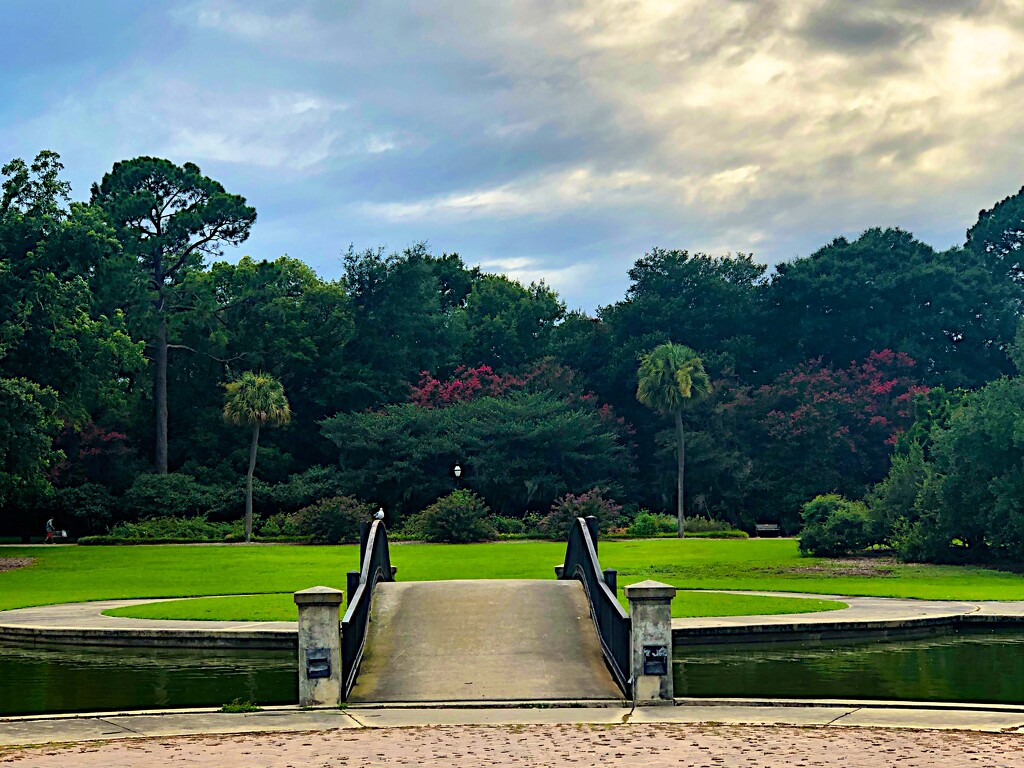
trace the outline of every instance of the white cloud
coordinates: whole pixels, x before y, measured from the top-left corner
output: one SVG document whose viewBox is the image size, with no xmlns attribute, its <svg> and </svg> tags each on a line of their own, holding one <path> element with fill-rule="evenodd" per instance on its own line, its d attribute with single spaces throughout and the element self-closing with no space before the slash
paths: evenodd
<svg viewBox="0 0 1024 768">
<path fill-rule="evenodd" d="M 173 155 L 275 168 L 288 167 L 303 170 L 319 165 L 331 155 L 332 147 L 343 133 L 335 121 L 336 114 L 345 110 L 345 105 L 333 103 L 309 93 L 284 93 L 276 92 L 238 100 L 217 100 L 184 119 L 181 114 L 171 114 L 169 122 L 168 151 Z M 175 103 L 198 103 L 201 99 L 198 93 L 185 89 L 185 99 L 175 99 Z"/>
<path fill-rule="evenodd" d="M 597 269 L 596 265 L 580 263 L 562 267 L 552 267 L 546 264 L 546 259 L 523 257 L 485 259 L 479 266 L 487 271 L 503 274 L 525 285 L 543 282 L 561 293 L 576 293 L 594 275 Z"/>
<path fill-rule="evenodd" d="M 314 170 L 344 146 L 342 139 L 357 130 L 345 116 L 348 106 L 306 91 L 215 92 L 180 80 L 156 79 L 153 73 L 135 73 L 111 80 L 87 94 L 77 93 L 68 96 L 41 115 L 30 119 L 18 128 L 53 146 L 65 146 L 68 141 L 67 128 L 73 126 L 75 140 L 114 140 L 118 157 L 145 154 L 167 155 L 180 160 L 228 162 L 253 167 L 305 171 Z M 380 146 L 366 144 L 362 152 L 383 151 Z"/>
<path fill-rule="evenodd" d="M 255 42 L 282 40 L 296 42 L 300 40 L 309 41 L 315 38 L 321 27 L 314 18 L 294 8 L 284 13 L 275 14 L 261 11 L 252 3 L 245 4 L 228 0 L 199 0 L 195 2 L 180 6 L 173 13 L 179 20 L 192 23 L 201 28 L 225 33 Z"/>
<path fill-rule="evenodd" d="M 617 196 L 627 195 L 648 185 L 653 177 L 641 171 L 624 170 L 601 173 L 587 167 L 578 167 L 532 177 L 523 178 L 507 184 L 456 192 L 443 196 L 416 201 L 365 205 L 365 209 L 372 214 L 391 220 L 424 219 L 439 216 L 458 218 L 499 217 L 503 218 L 534 215 L 553 215 L 589 205 L 607 205 Z"/>
<path fill-rule="evenodd" d="M 365 139 L 365 148 L 368 153 L 373 154 L 378 154 L 390 151 L 396 149 L 399 145 L 397 141 L 390 137 L 378 135 L 371 135 Z"/>
</svg>

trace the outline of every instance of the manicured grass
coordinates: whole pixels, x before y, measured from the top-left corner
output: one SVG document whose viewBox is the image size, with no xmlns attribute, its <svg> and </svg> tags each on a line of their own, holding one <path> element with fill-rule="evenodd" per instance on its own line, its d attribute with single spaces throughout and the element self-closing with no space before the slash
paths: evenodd
<svg viewBox="0 0 1024 768">
<path fill-rule="evenodd" d="M 345 589 L 345 571 L 357 568 L 358 552 L 355 546 L 325 547 L 274 545 L 208 545 L 204 546 L 50 547 L 1 548 L 0 557 L 35 557 L 34 566 L 0 573 L 0 609 L 89 600 L 141 597 L 177 597 L 234 594 L 288 593 L 318 584 Z M 651 577 L 687 589 L 736 589 L 943 599 L 1024 600 L 1024 576 L 979 568 L 833 561 L 799 557 L 795 540 L 667 540 L 601 541 L 600 552 L 602 567 L 617 568 L 620 587 Z M 564 558 L 564 543 L 516 541 L 474 545 L 393 544 L 392 559 L 401 580 L 500 578 L 553 578 L 553 566 Z"/>
<path fill-rule="evenodd" d="M 672 616 L 678 618 L 735 616 L 806 613 L 836 610 L 848 607 L 845 603 L 838 601 L 801 598 L 748 595 L 721 594 L 683 590 L 678 592 L 672 603 Z M 626 600 L 622 596 L 621 601 L 626 606 Z"/>
<path fill-rule="evenodd" d="M 292 593 L 199 598 L 132 606 L 105 611 L 104 615 L 148 619 L 270 621 L 295 621 L 297 615 Z M 679 593 L 673 602 L 673 616 L 680 617 L 754 615 L 815 612 L 845 608 L 846 604 L 836 601 L 796 598 L 721 594 L 684 591 Z"/>
<path fill-rule="evenodd" d="M 104 611 L 104 615 L 148 619 L 252 621 L 297 621 L 297 609 L 291 592 L 270 594 L 188 599 L 132 606 Z"/>
</svg>

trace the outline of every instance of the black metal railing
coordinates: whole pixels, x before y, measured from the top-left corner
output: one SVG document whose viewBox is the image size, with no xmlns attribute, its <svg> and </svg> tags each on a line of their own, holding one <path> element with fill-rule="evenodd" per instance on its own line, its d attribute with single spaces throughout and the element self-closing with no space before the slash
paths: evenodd
<svg viewBox="0 0 1024 768">
<path fill-rule="evenodd" d="M 593 517 L 576 518 L 570 530 L 564 563 L 559 574 L 559 579 L 575 579 L 581 582 L 587 595 L 592 617 L 597 628 L 606 661 L 617 683 L 627 696 L 631 696 L 631 619 L 618 601 L 616 595 L 616 572 L 612 570 L 602 571 L 598 560 L 597 549 L 597 519 Z"/>
<path fill-rule="evenodd" d="M 377 520 L 362 529 L 360 545 L 360 571 L 348 573 L 349 604 L 342 620 L 342 653 L 343 693 L 346 700 L 355 682 L 364 649 L 373 591 L 379 581 L 394 581 L 394 570 L 391 565 L 386 529 L 382 521 Z"/>
</svg>

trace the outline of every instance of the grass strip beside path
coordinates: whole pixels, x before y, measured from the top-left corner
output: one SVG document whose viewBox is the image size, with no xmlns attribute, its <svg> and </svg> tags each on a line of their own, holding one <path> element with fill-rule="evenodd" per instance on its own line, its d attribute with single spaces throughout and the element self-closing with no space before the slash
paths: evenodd
<svg viewBox="0 0 1024 768">
<path fill-rule="evenodd" d="M 274 621 L 297 621 L 297 611 L 292 592 L 271 594 L 194 598 L 131 606 L 103 611 L 105 616 L 150 619 L 269 622 Z"/>
<path fill-rule="evenodd" d="M 184 597 L 235 594 L 289 593 L 319 584 L 345 590 L 345 572 L 358 568 L 357 546 L 222 545 L 180 546 L 46 547 L 3 548 L 3 557 L 34 558 L 33 565 L 0 573 L 0 609 L 92 600 L 152 597 Z M 667 540 L 601 541 L 599 551 L 602 567 L 617 569 L 619 587 L 651 578 L 686 589 L 734 589 L 950 600 L 1024 600 L 1024 575 L 971 567 L 901 564 L 878 559 L 838 560 L 799 557 L 795 540 Z M 553 566 L 562 561 L 566 545 L 555 542 L 517 541 L 470 545 L 393 544 L 392 559 L 401 580 L 504 578 L 554 578 Z"/>
<path fill-rule="evenodd" d="M 292 593 L 186 599 L 105 610 L 104 615 L 121 617 L 149 619 L 254 621 L 297 621 L 297 613 Z M 799 598 L 722 594 L 681 591 L 672 602 L 672 616 L 677 617 L 733 616 L 804 613 L 841 609 L 848 606 L 840 601 Z M 625 599 L 620 593 L 620 600 L 626 605 Z"/>
</svg>

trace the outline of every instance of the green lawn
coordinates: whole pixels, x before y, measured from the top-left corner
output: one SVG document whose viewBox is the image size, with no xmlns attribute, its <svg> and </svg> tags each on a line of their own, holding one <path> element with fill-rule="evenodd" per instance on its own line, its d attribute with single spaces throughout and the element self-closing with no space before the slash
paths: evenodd
<svg viewBox="0 0 1024 768">
<path fill-rule="evenodd" d="M 223 597 L 213 597 L 179 600 L 133 606 L 105 611 L 104 615 L 149 619 L 218 620 L 239 621 L 297 621 L 297 612 L 292 593 L 273 593 L 269 594 Z"/>
<path fill-rule="evenodd" d="M 150 619 L 269 621 L 296 621 L 296 609 L 292 593 L 189 599 L 133 606 L 105 611 L 105 615 Z M 673 616 L 680 617 L 713 616 L 737 616 L 765 614 L 804 613 L 841 609 L 847 605 L 839 601 L 780 597 L 769 597 L 684 591 L 679 593 L 673 603 Z M 625 599 L 620 592 L 620 598 L 625 606 Z"/>
<path fill-rule="evenodd" d="M 36 557 L 33 567 L 0 573 L 0 609 L 64 602 L 135 597 L 181 597 L 225 594 L 286 593 L 319 584 L 345 589 L 345 572 L 358 566 L 356 546 L 324 547 L 275 545 L 188 546 L 1 548 L 0 557 Z M 600 544 L 601 565 L 618 569 L 620 587 L 649 578 L 692 589 L 741 589 L 942 599 L 1024 600 L 1024 576 L 977 568 L 882 563 L 867 568 L 863 564 L 799 557 L 794 540 L 670 540 L 605 541 Z M 553 578 L 553 566 L 562 561 L 565 545 L 560 543 L 518 541 L 472 545 L 393 544 L 392 559 L 401 580 L 476 578 Z"/>
</svg>

